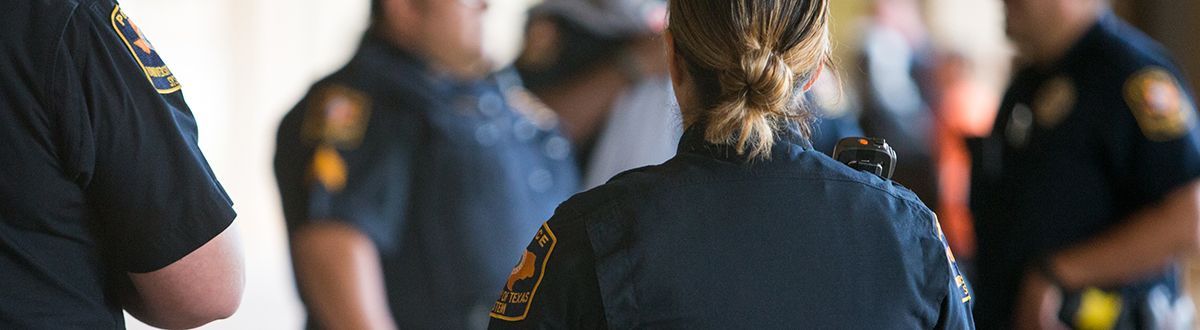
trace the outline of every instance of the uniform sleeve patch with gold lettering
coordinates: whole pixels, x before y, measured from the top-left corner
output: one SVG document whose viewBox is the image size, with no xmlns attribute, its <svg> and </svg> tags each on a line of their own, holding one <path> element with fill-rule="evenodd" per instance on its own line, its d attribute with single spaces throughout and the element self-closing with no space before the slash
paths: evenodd
<svg viewBox="0 0 1200 330">
<path fill-rule="evenodd" d="M 1037 92 L 1034 107 L 1034 113 L 1036 121 L 1040 126 L 1047 129 L 1055 127 L 1070 114 L 1076 103 L 1076 89 L 1070 79 L 1066 77 L 1059 77 L 1051 80 L 1044 84 L 1042 88 Z"/>
<path fill-rule="evenodd" d="M 119 4 L 113 10 L 111 17 L 112 26 L 144 73 L 149 81 L 160 94 L 169 94 L 180 90 L 181 86 L 171 71 L 160 57 L 151 43 L 136 24 L 120 10 Z"/>
<path fill-rule="evenodd" d="M 936 214 L 934 214 L 933 217 L 937 235 L 944 249 L 948 264 L 954 278 L 955 284 L 962 292 L 962 297 L 961 302 L 964 303 L 970 302 L 972 298 L 968 285 L 961 272 L 957 264 L 956 258 L 949 246 Z"/>
<path fill-rule="evenodd" d="M 504 287 L 499 298 L 495 303 L 490 313 L 491 317 L 508 321 L 520 321 L 526 318 L 537 290 L 543 278 L 548 261 L 556 243 L 556 237 L 547 224 L 543 224 L 513 270 Z"/>
<path fill-rule="evenodd" d="M 1143 133 L 1149 140 L 1157 142 L 1171 141 L 1184 136 L 1195 125 L 1195 108 L 1183 91 L 1175 77 L 1167 71 L 1161 68 L 1154 67 L 1142 71 L 1134 75 L 1125 85 L 1125 98 L 1135 117 Z"/>
</svg>

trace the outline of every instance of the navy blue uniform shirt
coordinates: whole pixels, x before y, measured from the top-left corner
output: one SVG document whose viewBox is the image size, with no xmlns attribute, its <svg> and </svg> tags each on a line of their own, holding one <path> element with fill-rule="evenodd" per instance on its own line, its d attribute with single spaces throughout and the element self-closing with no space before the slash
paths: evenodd
<svg viewBox="0 0 1200 330">
<path fill-rule="evenodd" d="M 1015 77 L 1004 99 L 991 137 L 972 142 L 974 160 L 972 202 L 978 239 L 977 320 L 982 328 L 1008 328 L 1022 276 L 1044 256 L 1085 241 L 1113 228 L 1133 213 L 1150 206 L 1200 175 L 1199 131 L 1195 128 L 1195 109 L 1176 68 L 1159 45 L 1110 14 L 1103 17 L 1056 63 L 1048 67 L 1023 69 Z M 1122 301 L 1119 320 L 1102 323 L 1123 328 L 1153 324 L 1145 318 L 1146 295 L 1157 287 L 1173 296 L 1177 293 L 1176 274 L 1172 269 L 1163 269 L 1159 276 L 1118 288 L 1099 288 Z M 1068 293 L 1060 318 L 1071 324 L 1079 318 L 1080 305 L 1092 303 L 1077 293 Z"/>
<path fill-rule="evenodd" d="M 134 22 L 111 0 L 8 1 L 0 17 L 0 152 L 0 329 L 103 329 L 124 328 L 118 293 L 128 283 L 127 272 L 151 272 L 169 265 L 203 245 L 230 225 L 235 216 L 231 202 L 214 176 L 197 145 L 197 126 L 174 76 Z"/>
<path fill-rule="evenodd" d="M 532 98 L 509 73 L 477 81 L 457 82 L 432 72 L 419 58 L 367 33 L 357 53 L 345 67 L 316 84 L 302 102 L 284 118 L 279 131 L 275 166 L 289 231 L 322 221 L 339 221 L 354 227 L 370 238 L 379 250 L 389 305 L 398 327 L 412 329 L 457 329 L 485 327 L 496 285 L 508 276 L 512 262 L 505 258 L 521 251 L 528 234 L 553 213 L 553 208 L 577 190 L 578 180 L 568 141 L 556 133 L 556 117 Z"/>
<path fill-rule="evenodd" d="M 676 156 L 664 164 L 625 172 L 603 186 L 575 196 L 558 208 L 554 217 L 544 224 L 521 255 L 492 310 L 492 328 L 675 328 L 690 329 L 833 328 L 894 329 L 971 328 L 971 295 L 943 239 L 935 217 L 909 190 L 864 172 L 855 171 L 810 148 L 808 142 L 792 130 L 777 139 L 769 160 L 748 162 L 728 148 L 705 143 L 702 130 L 693 128 L 684 133 Z"/>
</svg>

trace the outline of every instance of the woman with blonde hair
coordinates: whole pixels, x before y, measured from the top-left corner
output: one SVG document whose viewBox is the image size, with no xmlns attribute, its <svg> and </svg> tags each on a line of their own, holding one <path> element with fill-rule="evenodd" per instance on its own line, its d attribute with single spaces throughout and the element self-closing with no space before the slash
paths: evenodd
<svg viewBox="0 0 1200 330">
<path fill-rule="evenodd" d="M 566 201 L 538 231 L 520 258 L 491 311 L 493 328 L 797 328 L 972 328 L 970 291 L 944 242 L 935 216 L 907 189 L 868 173 L 857 172 L 811 149 L 808 139 L 812 115 L 805 111 L 802 95 L 830 62 L 829 0 L 748 0 L 714 1 L 672 0 L 669 5 L 668 50 L 675 92 L 686 129 L 676 156 L 666 163 L 622 173 L 606 184 Z"/>
</svg>

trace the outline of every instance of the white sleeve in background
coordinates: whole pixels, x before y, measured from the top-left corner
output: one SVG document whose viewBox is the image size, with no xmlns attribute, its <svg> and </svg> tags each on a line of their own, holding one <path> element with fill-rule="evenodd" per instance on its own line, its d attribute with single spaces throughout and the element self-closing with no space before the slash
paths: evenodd
<svg viewBox="0 0 1200 330">
<path fill-rule="evenodd" d="M 681 118 L 675 105 L 674 94 L 668 76 L 647 78 L 631 88 L 618 99 L 610 116 L 594 147 L 583 182 L 585 190 L 590 189 L 605 183 L 612 177 L 622 172 L 639 167 L 659 164 L 674 156 L 682 130 Z"/>
</svg>

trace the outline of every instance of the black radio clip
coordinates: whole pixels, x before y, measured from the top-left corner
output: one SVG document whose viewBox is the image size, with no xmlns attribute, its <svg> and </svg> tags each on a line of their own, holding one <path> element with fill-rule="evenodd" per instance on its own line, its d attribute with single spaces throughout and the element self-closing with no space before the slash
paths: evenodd
<svg viewBox="0 0 1200 330">
<path fill-rule="evenodd" d="M 842 139 L 838 142 L 834 149 L 833 158 L 842 163 L 852 168 L 874 174 L 886 180 L 890 180 L 894 172 L 897 159 L 896 153 L 883 138 L 851 137 Z"/>
</svg>

